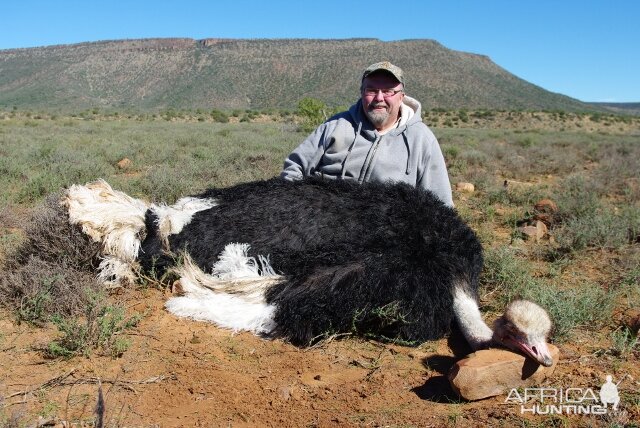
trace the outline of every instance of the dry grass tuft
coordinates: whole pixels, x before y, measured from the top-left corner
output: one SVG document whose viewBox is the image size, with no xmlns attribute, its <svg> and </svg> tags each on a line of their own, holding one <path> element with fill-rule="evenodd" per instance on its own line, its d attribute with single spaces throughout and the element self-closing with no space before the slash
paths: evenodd
<svg viewBox="0 0 640 428">
<path fill-rule="evenodd" d="M 20 320 L 36 323 L 46 322 L 53 313 L 65 316 L 81 314 L 87 298 L 87 292 L 96 291 L 101 288 L 93 273 L 98 263 L 99 244 L 93 242 L 76 227 L 69 224 L 66 212 L 59 204 L 61 194 L 57 193 L 49 196 L 34 212 L 25 227 L 26 237 L 20 246 L 11 254 L 7 255 L 4 272 L 0 279 L 0 302 L 15 312 Z"/>
<path fill-rule="evenodd" d="M 93 274 L 76 269 L 66 264 L 43 260 L 34 255 L 30 255 L 23 264 L 17 265 L 0 277 L 0 298 L 4 305 L 15 311 L 19 320 L 40 324 L 47 322 L 53 313 L 65 316 L 82 315 L 87 299 L 87 292 L 92 291 L 96 292 L 102 288 Z"/>
<path fill-rule="evenodd" d="M 85 271 L 94 271 L 99 263 L 98 257 L 100 249 L 100 244 L 94 242 L 76 226 L 72 225 L 68 222 L 68 215 L 64 207 L 59 204 L 62 192 L 58 192 L 47 197 L 41 205 L 34 210 L 32 216 L 25 227 L 26 239 L 13 255 L 9 255 L 8 260 L 9 266 L 18 266 L 27 263 L 31 257 L 36 257 L 43 261 L 63 265 L 67 268 L 73 268 Z"/>
</svg>

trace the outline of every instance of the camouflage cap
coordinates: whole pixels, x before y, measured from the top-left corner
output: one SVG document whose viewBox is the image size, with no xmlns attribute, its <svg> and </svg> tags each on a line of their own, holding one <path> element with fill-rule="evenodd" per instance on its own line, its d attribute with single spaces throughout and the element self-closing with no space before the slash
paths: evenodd
<svg viewBox="0 0 640 428">
<path fill-rule="evenodd" d="M 404 85 L 404 77 L 402 69 L 394 65 L 387 61 L 375 63 L 365 69 L 362 76 L 362 81 L 369 75 L 375 72 L 380 71 L 385 71 L 389 73 L 395 77 L 398 81 Z"/>
</svg>

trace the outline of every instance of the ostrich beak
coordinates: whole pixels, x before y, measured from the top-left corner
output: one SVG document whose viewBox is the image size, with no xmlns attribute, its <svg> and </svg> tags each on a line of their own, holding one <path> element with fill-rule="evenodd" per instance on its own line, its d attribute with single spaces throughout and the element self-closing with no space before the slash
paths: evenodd
<svg viewBox="0 0 640 428">
<path fill-rule="evenodd" d="M 553 359 L 551 356 L 548 346 L 544 337 L 540 338 L 529 338 L 529 340 L 520 340 L 509 338 L 509 341 L 511 345 L 521 351 L 526 355 L 545 367 L 549 367 L 553 365 Z"/>
</svg>

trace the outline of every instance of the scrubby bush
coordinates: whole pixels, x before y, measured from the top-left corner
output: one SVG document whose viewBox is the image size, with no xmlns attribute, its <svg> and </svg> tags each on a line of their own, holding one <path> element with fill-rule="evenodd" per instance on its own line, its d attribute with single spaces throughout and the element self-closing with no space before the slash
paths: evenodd
<svg viewBox="0 0 640 428">
<path fill-rule="evenodd" d="M 559 246 L 570 251 L 578 251 L 587 248 L 604 248 L 615 249 L 627 244 L 635 242 L 640 234 L 640 210 L 636 207 L 628 207 L 619 213 L 615 213 L 612 208 L 603 206 L 598 210 L 585 213 L 580 216 L 572 216 L 565 220 L 562 225 L 555 233 L 555 238 Z"/>
<path fill-rule="evenodd" d="M 52 357 L 68 357 L 79 353 L 87 354 L 98 347 L 115 357 L 121 355 L 127 347 L 126 339 L 116 335 L 136 324 L 140 316 L 126 318 L 123 306 L 110 304 L 102 286 L 95 277 L 95 269 L 99 261 L 99 244 L 94 242 L 77 227 L 70 225 L 65 209 L 59 204 L 61 194 L 54 194 L 34 210 L 34 215 L 25 226 L 26 238 L 18 249 L 7 258 L 0 281 L 0 302 L 15 313 L 18 321 L 41 325 L 51 322 L 58 327 L 62 337 L 50 343 L 45 353 Z"/>
<path fill-rule="evenodd" d="M 297 114 L 303 118 L 303 122 L 301 127 L 305 132 L 309 132 L 328 119 L 328 109 L 325 103 L 320 100 L 313 98 L 304 98 L 298 103 Z"/>
<path fill-rule="evenodd" d="M 110 355 L 114 358 L 121 356 L 130 346 L 130 342 L 120 334 L 137 325 L 140 320 L 140 315 L 135 315 L 131 317 L 126 317 L 124 308 L 120 305 L 112 305 L 108 303 L 106 298 L 102 292 L 86 291 L 87 298 L 84 307 L 83 318 L 73 317 L 66 317 L 59 314 L 52 315 L 51 320 L 57 327 L 61 334 L 59 338 L 49 343 L 45 353 L 48 357 L 56 358 L 60 357 L 67 358 L 78 354 L 89 355 L 93 349 L 99 349 L 102 353 Z"/>
<path fill-rule="evenodd" d="M 504 247 L 499 249 L 487 251 L 485 255 L 485 264 L 482 277 L 482 290 L 495 296 L 494 300 L 498 307 L 502 307 L 508 302 L 517 298 L 529 299 L 538 303 L 548 311 L 554 323 L 554 336 L 558 339 L 566 339 L 572 331 L 578 328 L 587 329 L 597 329 L 610 319 L 617 294 L 605 290 L 596 284 L 587 282 L 568 288 L 563 288 L 558 285 L 533 276 L 526 261 L 516 256 L 514 250 Z"/>
<path fill-rule="evenodd" d="M 229 117 L 225 112 L 214 109 L 210 113 L 212 118 L 215 122 L 224 123 L 228 123 L 229 121 Z"/>
</svg>

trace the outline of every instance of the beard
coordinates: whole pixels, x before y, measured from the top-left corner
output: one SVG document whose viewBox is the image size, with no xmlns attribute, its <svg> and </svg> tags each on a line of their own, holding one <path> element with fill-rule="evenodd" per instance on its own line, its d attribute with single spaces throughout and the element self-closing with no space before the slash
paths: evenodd
<svg viewBox="0 0 640 428">
<path fill-rule="evenodd" d="M 372 124 L 376 127 L 381 127 L 389 117 L 389 112 L 385 110 L 380 112 L 375 111 L 367 110 L 366 115 Z M 369 108 L 376 108 L 372 104 Z"/>
</svg>

